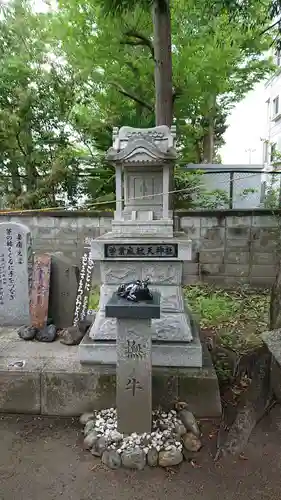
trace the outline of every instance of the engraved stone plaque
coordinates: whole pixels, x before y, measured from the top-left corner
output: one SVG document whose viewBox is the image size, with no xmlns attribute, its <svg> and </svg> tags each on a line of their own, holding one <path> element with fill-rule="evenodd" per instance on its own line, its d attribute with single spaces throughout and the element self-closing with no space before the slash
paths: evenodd
<svg viewBox="0 0 281 500">
<path fill-rule="evenodd" d="M 146 258 L 160 258 L 164 259 L 171 258 L 178 258 L 178 244 L 145 244 L 139 243 L 141 244 L 104 244 L 104 257 L 109 259 L 120 258 L 135 258 L 139 259 Z"/>
<path fill-rule="evenodd" d="M 29 230 L 26 226 L 16 223 L 9 222 L 5 223 L 0 223 L 0 324 L 13 326 L 30 325 L 30 296 L 32 281 L 32 266 L 33 268 L 32 256 L 31 235 Z"/>
</svg>

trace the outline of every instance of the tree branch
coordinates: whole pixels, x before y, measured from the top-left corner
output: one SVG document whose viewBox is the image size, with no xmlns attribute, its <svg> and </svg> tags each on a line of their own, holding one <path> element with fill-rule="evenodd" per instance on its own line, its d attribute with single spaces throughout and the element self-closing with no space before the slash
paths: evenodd
<svg viewBox="0 0 281 500">
<path fill-rule="evenodd" d="M 20 138 L 19 136 L 20 132 L 17 132 L 16 135 L 17 142 L 20 150 L 25 157 L 27 156 L 27 152 L 24 149 L 21 143 Z"/>
<path fill-rule="evenodd" d="M 133 30 L 129 30 L 124 33 L 124 35 L 129 38 L 128 39 L 120 42 L 120 43 L 125 45 L 140 46 L 145 46 L 149 48 L 151 55 L 151 56 L 154 61 L 154 49 L 152 41 L 148 38 L 141 34 Z M 138 40 L 132 41 L 134 40 L 130 40 L 130 38 L 134 38 Z"/>
<path fill-rule="evenodd" d="M 264 34 L 271 29 L 277 25 L 281 22 L 281 18 L 278 19 L 278 20 L 271 25 L 265 29 L 260 33 L 260 36 Z"/>
<path fill-rule="evenodd" d="M 108 82 L 113 86 L 114 86 L 119 93 L 130 99 L 134 101 L 143 107 L 144 107 L 150 111 L 153 112 L 154 110 L 153 106 L 143 100 L 137 96 L 130 92 L 129 92 L 120 85 L 115 83 L 116 82 Z"/>
</svg>

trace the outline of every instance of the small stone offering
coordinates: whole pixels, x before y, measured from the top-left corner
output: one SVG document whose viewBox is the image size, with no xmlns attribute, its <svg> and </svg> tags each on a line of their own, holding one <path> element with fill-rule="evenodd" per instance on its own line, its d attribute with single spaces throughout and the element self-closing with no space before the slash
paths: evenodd
<svg viewBox="0 0 281 500">
<path fill-rule="evenodd" d="M 102 461 L 105 465 L 111 469 L 118 469 L 121 465 L 121 458 L 119 454 L 114 450 L 107 450 L 103 452 L 102 457 Z"/>
<path fill-rule="evenodd" d="M 183 446 L 183 438 L 177 434 L 176 429 L 180 422 L 176 411 L 172 410 L 168 412 L 154 411 L 152 415 L 152 428 L 151 432 L 123 434 L 117 430 L 117 412 L 115 408 L 111 408 L 91 413 L 86 413 L 81 416 L 80 421 L 84 426 L 84 436 L 88 438 L 84 440 L 84 447 L 90 450 L 93 455 L 97 457 L 103 457 L 103 463 L 112 468 L 121 466 L 132 469 L 142 470 L 146 464 L 153 468 L 159 465 L 162 467 L 176 465 L 183 460 L 183 453 L 189 453 Z M 166 425 L 164 430 L 159 427 L 160 421 Z M 116 453 L 120 457 L 120 461 L 116 457 Z M 198 440 L 193 434 L 193 439 Z M 112 460 L 112 467 L 109 465 Z M 93 443 L 92 449 L 89 447 Z M 161 455 L 161 465 L 160 462 L 160 453 Z"/>
<path fill-rule="evenodd" d="M 79 420 L 79 421 L 82 425 L 86 425 L 89 421 L 93 421 L 95 418 L 95 417 L 94 413 L 89 413 L 91 412 L 82 414 Z"/>
<path fill-rule="evenodd" d="M 134 449 L 124 451 L 122 454 L 122 465 L 126 468 L 132 469 L 143 470 L 145 466 L 146 462 L 146 457 L 144 451 L 139 448 L 132 448 Z"/>
<path fill-rule="evenodd" d="M 183 442 L 184 446 L 187 451 L 196 452 L 200 450 L 202 446 L 200 439 L 192 433 L 190 431 L 183 436 Z"/>
<path fill-rule="evenodd" d="M 76 325 L 65 328 L 60 332 L 60 341 L 62 344 L 69 345 L 76 345 L 80 344 L 81 340 L 82 340 L 91 324 L 91 323 L 85 320 L 80 322 Z"/>
<path fill-rule="evenodd" d="M 94 430 L 93 430 L 87 434 L 84 440 L 83 444 L 83 448 L 89 450 L 93 447 L 98 439 L 98 435 L 96 431 Z"/>
<path fill-rule="evenodd" d="M 155 449 L 157 448 L 150 448 L 147 453 L 147 462 L 149 466 L 154 467 L 158 465 L 158 451 Z"/>
<path fill-rule="evenodd" d="M 37 332 L 37 328 L 30 326 L 23 326 L 18 329 L 18 334 L 21 339 L 26 340 L 32 340 L 34 339 Z"/>
<path fill-rule="evenodd" d="M 175 466 L 179 464 L 183 461 L 183 457 L 182 453 L 179 449 L 172 445 L 171 449 L 162 451 L 159 454 L 159 466 L 164 467 Z"/>
<path fill-rule="evenodd" d="M 90 420 L 86 422 L 84 430 L 84 435 L 87 436 L 91 431 L 95 429 L 97 432 L 96 424 L 94 420 Z"/>
<path fill-rule="evenodd" d="M 106 450 L 108 445 L 108 440 L 105 438 L 107 437 L 101 436 L 103 437 L 99 437 L 94 444 L 92 449 L 91 452 L 93 455 L 101 457 L 102 456 L 104 451 Z"/>
<path fill-rule="evenodd" d="M 187 431 L 192 432 L 195 436 L 199 437 L 200 435 L 200 430 L 198 426 L 197 422 L 193 414 L 193 413 L 188 410 L 188 405 L 185 403 L 179 403 L 180 407 L 178 414 L 179 417 L 185 427 Z"/>
<path fill-rule="evenodd" d="M 41 342 L 52 342 L 55 340 L 56 336 L 56 332 L 57 330 L 55 325 L 51 324 L 51 325 L 46 326 L 36 332 L 36 340 L 37 340 Z"/>
</svg>

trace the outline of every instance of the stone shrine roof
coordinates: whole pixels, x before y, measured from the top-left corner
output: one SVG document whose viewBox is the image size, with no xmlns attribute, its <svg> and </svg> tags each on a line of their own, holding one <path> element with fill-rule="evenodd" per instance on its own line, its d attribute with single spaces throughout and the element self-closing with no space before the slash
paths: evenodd
<svg viewBox="0 0 281 500">
<path fill-rule="evenodd" d="M 170 163 L 176 161 L 176 151 L 174 147 L 175 135 L 175 130 L 173 126 L 170 130 L 166 125 L 148 129 L 136 129 L 129 127 L 123 127 L 119 130 L 114 128 L 113 135 L 113 146 L 107 151 L 106 159 L 110 162 L 131 165 L 138 165 L 142 164 L 155 165 L 160 165 L 166 162 Z"/>
</svg>

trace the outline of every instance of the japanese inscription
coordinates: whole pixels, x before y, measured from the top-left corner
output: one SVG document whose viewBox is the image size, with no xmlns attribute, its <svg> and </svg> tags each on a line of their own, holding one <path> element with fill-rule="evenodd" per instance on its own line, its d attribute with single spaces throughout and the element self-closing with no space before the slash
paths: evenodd
<svg viewBox="0 0 281 500">
<path fill-rule="evenodd" d="M 34 261 L 33 274 L 33 280 L 31 296 L 31 305 L 30 303 L 32 326 L 39 328 L 43 328 L 46 324 L 48 316 L 49 291 L 50 279 L 51 257 L 48 255 L 43 255 L 41 256 L 36 256 Z"/>
<path fill-rule="evenodd" d="M 109 259 L 122 258 L 156 258 L 176 258 L 178 255 L 178 244 L 164 244 L 160 245 L 156 244 L 104 244 L 104 257 Z"/>
<path fill-rule="evenodd" d="M 4 304 L 4 286 L 5 286 L 7 281 L 6 280 L 5 260 L 5 258 L 4 254 L 3 252 L 0 256 L 0 305 L 3 306 Z"/>
<path fill-rule="evenodd" d="M 145 357 L 145 355 L 144 346 L 143 346 L 139 343 L 138 343 L 134 340 L 127 340 L 127 344 L 125 352 L 126 357 L 129 359 L 144 359 Z"/>
<path fill-rule="evenodd" d="M 128 390 L 132 391 L 132 395 L 133 397 L 136 395 L 136 391 L 139 390 L 143 390 L 143 389 L 140 383 L 135 376 L 131 376 L 128 380 L 126 387 L 126 390 Z"/>
<path fill-rule="evenodd" d="M 28 264 L 32 262 L 32 254 L 31 239 L 29 229 L 25 226 L 21 224 L 10 222 L 5 223 L 0 223 L 0 324 L 15 326 L 25 324 L 30 324 L 30 286 L 28 270 Z M 28 246 L 30 248 L 28 254 Z"/>
<path fill-rule="evenodd" d="M 7 267 L 8 273 L 8 288 L 9 300 L 14 300 L 15 298 L 15 279 L 14 258 L 13 251 L 12 251 L 14 244 L 12 232 L 12 228 L 7 228 L 6 231 L 6 244 L 8 256 L 8 263 Z"/>
</svg>

